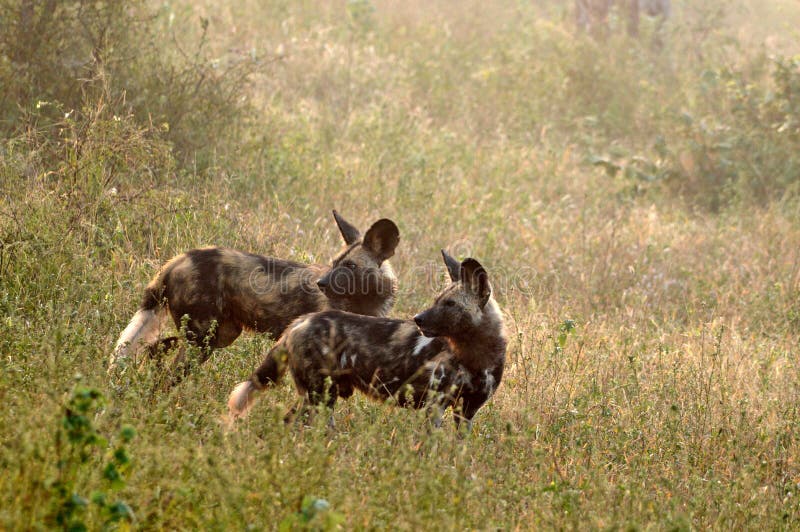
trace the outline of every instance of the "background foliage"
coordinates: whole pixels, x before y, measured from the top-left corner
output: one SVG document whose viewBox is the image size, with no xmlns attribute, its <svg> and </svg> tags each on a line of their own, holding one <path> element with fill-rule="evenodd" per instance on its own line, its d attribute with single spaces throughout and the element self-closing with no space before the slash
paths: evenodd
<svg viewBox="0 0 800 532">
<path fill-rule="evenodd" d="M 626 38 L 619 17 L 611 14 L 609 36 L 601 42 L 575 32 L 569 2 L 278 1 L 197 2 L 0 0 L 0 467 L 0 524 L 9 529 L 46 528 L 67 523 L 94 528 L 533 528 L 797 528 L 800 371 L 798 364 L 800 213 L 798 209 L 800 102 L 799 6 L 793 1 L 674 2 L 674 16 L 657 36 L 655 22 L 644 19 L 639 40 Z M 226 394 L 258 364 L 272 340 L 258 336 L 242 337 L 173 391 L 162 390 L 158 368 L 147 366 L 124 388 L 108 384 L 104 366 L 114 341 L 135 309 L 141 289 L 162 261 L 199 245 L 224 245 L 287 258 L 326 262 L 340 244 L 329 210 L 335 207 L 362 227 L 384 215 L 398 221 L 403 239 L 395 263 L 402 287 L 395 315 L 409 316 L 427 305 L 443 280 L 437 249 L 479 257 L 492 275 L 511 338 L 505 382 L 478 416 L 474 436 L 459 442 L 448 428 L 426 435 L 421 415 L 354 398 L 337 408 L 338 430 L 284 428 L 280 418 L 296 398 L 289 382 L 264 398 L 247 421 L 231 432 L 221 422 Z M 64 433 L 77 418 L 81 429 L 73 441 Z"/>
</svg>

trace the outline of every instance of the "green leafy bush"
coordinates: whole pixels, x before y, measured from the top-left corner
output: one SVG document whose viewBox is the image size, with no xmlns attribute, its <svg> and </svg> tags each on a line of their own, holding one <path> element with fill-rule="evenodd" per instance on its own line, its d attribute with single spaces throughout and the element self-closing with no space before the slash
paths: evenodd
<svg viewBox="0 0 800 532">
<path fill-rule="evenodd" d="M 672 189 L 688 197 L 692 202 L 716 211 L 732 202 L 764 205 L 772 201 L 797 195 L 800 190 L 800 154 L 796 148 L 800 134 L 800 106 L 797 101 L 800 90 L 800 59 L 776 58 L 771 74 L 762 78 L 756 73 L 727 68 L 709 69 L 702 73 L 700 84 L 706 105 L 699 116 L 684 112 L 674 138 L 671 142 L 673 178 L 669 184 Z"/>
<path fill-rule="evenodd" d="M 109 491 L 118 491 L 125 486 L 124 474 L 132 465 L 126 446 L 135 437 L 135 430 L 129 426 L 123 427 L 118 434 L 118 443 L 113 449 L 109 449 L 109 441 L 99 433 L 92 420 L 104 401 L 101 392 L 92 388 L 77 387 L 64 407 L 55 439 L 57 473 L 49 488 L 52 495 L 51 502 L 53 506 L 51 517 L 53 523 L 66 530 L 75 531 L 87 530 L 91 502 L 97 509 L 100 521 L 105 525 L 122 521 L 132 521 L 134 517 L 133 510 L 122 500 L 109 501 L 109 493 L 101 490 L 93 491 L 88 500 L 81 492 L 88 470 L 99 467 L 103 481 Z M 98 464 L 96 453 L 106 452 L 105 465 Z"/>
</svg>

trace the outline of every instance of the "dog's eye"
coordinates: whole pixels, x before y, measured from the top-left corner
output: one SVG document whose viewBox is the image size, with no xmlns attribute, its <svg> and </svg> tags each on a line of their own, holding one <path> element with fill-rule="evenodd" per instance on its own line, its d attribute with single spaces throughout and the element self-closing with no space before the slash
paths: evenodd
<svg viewBox="0 0 800 532">
<path fill-rule="evenodd" d="M 355 270 L 357 267 L 357 266 L 354 262 L 350 261 L 346 261 L 343 265 L 345 267 L 351 270 Z"/>
<path fill-rule="evenodd" d="M 448 307 L 452 307 L 456 305 L 455 301 L 451 300 L 447 300 L 444 302 L 444 306 Z"/>
</svg>

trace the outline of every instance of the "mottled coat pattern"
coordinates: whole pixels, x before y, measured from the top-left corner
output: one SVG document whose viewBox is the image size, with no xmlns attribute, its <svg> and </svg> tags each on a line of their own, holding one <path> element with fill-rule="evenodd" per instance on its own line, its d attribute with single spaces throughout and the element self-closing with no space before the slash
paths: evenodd
<svg viewBox="0 0 800 532">
<path fill-rule="evenodd" d="M 212 349 L 229 346 L 245 329 L 278 337 L 295 318 L 304 314 L 331 308 L 379 316 L 387 314 L 393 305 L 396 293 L 396 278 L 387 259 L 392 256 L 399 241 L 399 233 L 395 224 L 386 219 L 379 220 L 363 235 L 334 211 L 334 217 L 347 246 L 333 261 L 330 266 L 310 265 L 218 247 L 191 250 L 168 261 L 144 290 L 144 296 L 138 311 L 119 338 L 111 360 L 111 370 L 121 361 L 130 357 L 143 343 L 153 354 L 178 342 L 178 337 L 158 338 L 169 314 L 177 327 L 185 326 L 187 340 L 205 348 L 201 362 L 209 356 Z"/>
<path fill-rule="evenodd" d="M 453 283 L 438 296 L 433 306 L 410 320 L 364 317 L 341 311 L 331 310 L 302 317 L 293 323 L 250 380 L 240 384 L 231 394 L 229 405 L 232 418 L 242 416 L 252 403 L 256 392 L 273 381 L 274 360 L 283 359 L 293 375 L 298 391 L 310 405 L 325 401 L 331 407 L 339 397 L 346 398 L 356 389 L 377 400 L 394 399 L 399 405 L 417 408 L 430 407 L 436 425 L 443 409 L 451 405 L 457 410 L 456 423 L 463 419 L 470 422 L 477 411 L 491 396 L 501 382 L 505 358 L 506 342 L 502 317 L 494 300 L 485 270 L 472 258 L 460 263 L 443 253 Z"/>
</svg>

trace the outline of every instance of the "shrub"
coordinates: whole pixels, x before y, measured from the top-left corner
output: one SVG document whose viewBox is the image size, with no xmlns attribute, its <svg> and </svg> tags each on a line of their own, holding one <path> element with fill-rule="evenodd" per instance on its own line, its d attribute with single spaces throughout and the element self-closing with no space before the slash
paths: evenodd
<svg viewBox="0 0 800 532">
<path fill-rule="evenodd" d="M 4 88 L 0 101 L 0 132 L 7 137 L 18 135 L 47 118 L 41 114 L 40 101 L 53 103 L 66 113 L 81 114 L 86 106 L 102 101 L 112 115 L 122 116 L 132 114 L 140 124 L 159 129 L 174 146 L 180 159 L 202 167 L 209 164 L 223 141 L 235 138 L 239 123 L 246 114 L 244 83 L 253 64 L 248 57 L 211 58 L 206 48 L 209 20 L 200 19 L 196 32 L 186 31 L 187 26 L 167 4 L 157 9 L 143 0 L 128 2 L 94 2 L 86 0 L 4 0 L 0 5 L 0 83 Z"/>
<path fill-rule="evenodd" d="M 90 501 L 97 507 L 101 521 L 107 526 L 112 523 L 134 520 L 133 510 L 122 500 L 111 502 L 106 491 L 95 490 L 88 499 L 80 493 L 88 469 L 93 465 L 100 466 L 94 454 L 109 447 L 109 441 L 99 433 L 91 419 L 104 402 L 102 394 L 95 389 L 78 387 L 64 406 L 56 436 L 57 476 L 50 484 L 52 510 L 50 520 L 63 529 L 73 531 L 87 530 L 86 522 L 90 508 Z M 131 462 L 126 447 L 135 435 L 135 429 L 126 425 L 119 433 L 119 443 L 113 450 L 109 449 L 101 475 L 107 490 L 117 491 L 125 486 L 124 472 L 130 468 Z"/>
<path fill-rule="evenodd" d="M 800 59 L 777 58 L 770 76 L 764 81 L 746 71 L 723 68 L 704 71 L 701 84 L 706 106 L 701 115 L 695 116 L 687 112 L 681 117 L 678 136 L 672 148 L 673 177 L 670 187 L 687 196 L 695 203 L 715 211 L 732 202 L 754 202 L 762 205 L 797 193 L 797 176 L 800 171 L 800 158 L 796 149 L 800 128 L 800 107 L 797 103 L 797 95 L 800 91 Z"/>
</svg>

